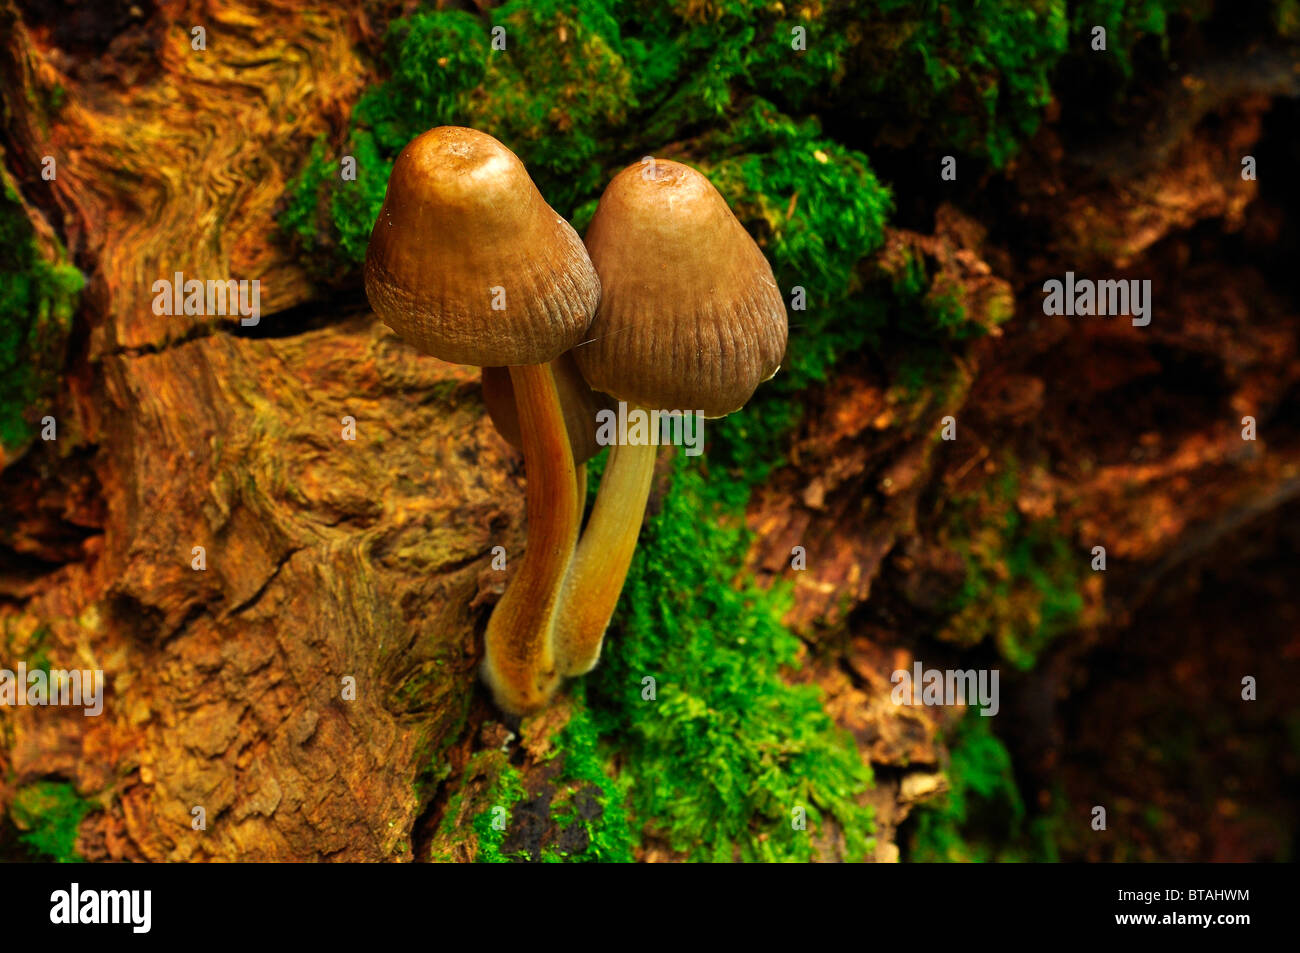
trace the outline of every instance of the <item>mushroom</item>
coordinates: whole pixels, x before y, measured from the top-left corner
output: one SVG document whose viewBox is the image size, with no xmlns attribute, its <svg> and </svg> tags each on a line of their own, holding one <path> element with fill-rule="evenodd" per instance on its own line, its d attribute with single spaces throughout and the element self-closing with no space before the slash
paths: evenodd
<svg viewBox="0 0 1300 953">
<path fill-rule="evenodd" d="M 788 336 L 785 306 L 767 259 L 710 182 L 699 172 L 675 161 L 657 160 L 647 167 L 640 163 L 619 172 L 603 193 L 585 240 L 602 285 L 601 301 L 585 342 L 574 350 L 578 365 L 590 386 L 640 409 L 696 411 L 707 417 L 721 417 L 743 407 L 759 384 L 771 377 L 780 366 Z M 555 632 L 557 664 L 564 675 L 588 672 L 598 661 L 604 634 L 619 597 L 640 531 L 656 458 L 655 445 L 613 445 L 595 503 L 566 578 Z"/>
<path fill-rule="evenodd" d="M 492 614 L 486 630 L 483 675 L 501 709 L 519 715 L 545 705 L 557 683 L 551 636 L 556 601 L 577 536 L 581 511 L 576 507 L 574 466 L 550 362 L 582 339 L 599 300 L 599 281 L 578 235 L 544 200 L 518 158 L 492 136 L 466 128 L 444 126 L 428 131 L 409 143 L 395 162 L 367 251 L 365 281 L 368 299 L 382 319 L 416 349 L 452 363 L 508 367 L 518 408 L 519 429 L 527 474 L 528 545 L 517 572 Z"/>
<path fill-rule="evenodd" d="M 579 514 L 586 506 L 586 462 L 598 453 L 601 447 L 596 440 L 597 414 L 612 403 L 606 395 L 593 391 L 582 376 L 571 352 L 567 352 L 551 363 L 576 469 L 577 494 Z M 484 403 L 494 425 L 503 438 L 517 449 L 522 449 L 518 415 L 510 375 L 506 367 L 484 367 L 481 372 Z"/>
</svg>

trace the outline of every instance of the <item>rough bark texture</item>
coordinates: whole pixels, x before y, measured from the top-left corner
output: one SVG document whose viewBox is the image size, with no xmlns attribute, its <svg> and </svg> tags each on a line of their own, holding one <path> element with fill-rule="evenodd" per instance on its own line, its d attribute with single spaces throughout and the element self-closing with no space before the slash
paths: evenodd
<svg viewBox="0 0 1300 953">
<path fill-rule="evenodd" d="M 5 573 L 3 614 L 10 652 L 22 657 L 38 635 L 54 663 L 103 668 L 109 683 L 106 715 L 93 719 L 30 708 L 6 710 L 5 792 L 38 778 L 65 777 L 107 809 L 85 821 L 79 846 L 88 859 L 409 859 L 422 773 L 463 730 L 475 690 L 482 583 L 492 540 L 520 551 L 522 503 L 519 463 L 482 414 L 476 372 L 418 356 L 372 318 L 306 304 L 311 290 L 296 262 L 273 239 L 275 206 L 313 133 L 324 130 L 367 79 L 353 49 L 362 16 L 356 10 L 273 11 L 224 5 L 217 12 L 168 8 L 118 36 L 148 52 L 134 68 L 113 49 L 103 55 L 108 77 L 59 76 L 70 92 L 57 117 L 42 114 L 34 92 L 52 85 L 61 54 L 57 22 L 29 30 L 6 11 L 5 92 L 12 166 L 30 171 L 48 153 L 59 160 L 56 181 L 29 185 L 41 207 L 61 220 L 69 250 L 91 279 L 82 307 L 82 348 L 56 412 L 61 435 L 5 472 L 6 547 L 21 558 Z M 154 315 L 150 285 L 178 270 L 189 276 L 260 277 L 262 324 L 241 334 L 237 315 L 226 320 Z M 190 54 L 189 21 L 208 24 L 209 51 Z M 192 830 L 194 807 L 206 809 L 208 830 Z M 356 679 L 355 701 L 342 701 L 344 676 Z M 206 571 L 193 570 L 195 546 L 204 547 Z M 345 439 L 346 417 L 355 418 L 355 440 Z"/>
</svg>

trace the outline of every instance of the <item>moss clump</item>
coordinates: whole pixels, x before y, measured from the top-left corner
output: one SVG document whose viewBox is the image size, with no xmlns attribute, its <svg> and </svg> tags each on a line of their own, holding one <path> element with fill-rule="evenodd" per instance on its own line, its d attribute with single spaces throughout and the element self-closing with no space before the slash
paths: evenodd
<svg viewBox="0 0 1300 953">
<path fill-rule="evenodd" d="M 67 339 L 83 281 L 79 271 L 64 262 L 47 260 L 36 239 L 36 233 L 9 176 L 0 169 L 0 449 L 12 452 L 24 446 L 36 434 L 28 412 L 51 393 L 58 371 L 62 369 Z"/>
<path fill-rule="evenodd" d="M 450 862 L 471 856 L 479 862 L 498 863 L 510 862 L 521 858 L 506 853 L 502 847 L 507 837 L 512 809 L 527 798 L 520 771 L 508 763 L 504 752 L 498 749 L 486 749 L 473 754 L 461 773 L 459 788 L 447 803 L 441 823 L 435 835 L 429 858 L 432 862 Z"/>
<path fill-rule="evenodd" d="M 1133 77 L 1132 57 L 1134 48 L 1147 36 L 1161 40 L 1161 53 L 1168 54 L 1167 32 L 1171 15 L 1181 15 L 1198 22 L 1209 16 L 1213 7 L 1213 0 L 1088 0 L 1070 5 L 1070 27 L 1075 49 L 1091 51 L 1092 30 L 1099 25 L 1106 30 L 1107 48 L 1116 69 L 1126 82 Z"/>
<path fill-rule="evenodd" d="M 721 0 L 717 2 L 633 0 L 610 5 L 622 25 L 628 59 L 634 65 L 637 82 L 635 89 L 644 117 L 644 128 L 650 141 L 670 141 L 686 128 L 707 126 L 721 119 L 752 94 L 780 103 L 784 109 L 799 111 L 809 107 L 843 76 L 846 52 L 858 38 L 860 27 L 850 21 L 865 14 L 865 4 L 836 4 L 833 17 L 823 4 L 787 10 L 782 5 L 741 0 Z M 803 28 L 803 50 L 795 50 L 795 27 Z"/>
<path fill-rule="evenodd" d="M 509 812 L 514 805 L 527 799 L 520 772 L 502 759 L 486 797 L 489 807 L 475 817 L 472 824 L 479 846 L 478 861 L 484 863 L 505 863 L 522 858 L 503 852 L 503 846 L 509 827 Z M 479 752 L 474 758 L 479 758 L 485 755 L 495 755 L 500 758 L 501 752 Z"/>
<path fill-rule="evenodd" d="M 553 850 L 544 853 L 544 859 L 574 862 L 632 862 L 634 838 L 628 822 L 626 784 L 614 780 L 607 771 L 600 747 L 596 724 L 585 701 L 584 683 L 578 683 L 572 692 L 574 711 L 568 723 L 556 738 L 555 756 L 563 758 L 560 779 L 563 790 L 551 803 L 551 818 L 560 829 L 581 828 L 588 845 L 581 851 L 569 854 Z M 598 813 L 583 809 L 578 800 L 593 790 Z"/>
<path fill-rule="evenodd" d="M 1070 7 L 1062 0 L 1040 0 L 1014 5 L 979 3 L 943 7 L 913 0 L 823 3 L 792 8 L 749 0 L 584 0 L 513 0 L 491 12 L 423 11 L 389 24 L 383 56 L 389 79 L 361 97 L 337 154 L 319 140 L 291 188 L 281 227 L 301 244 L 320 276 L 348 275 L 361 261 L 393 160 L 410 138 L 437 124 L 468 124 L 491 133 L 519 153 L 550 203 L 582 229 L 603 183 L 626 163 L 679 142 L 723 179 L 740 172 L 761 215 L 784 229 L 774 237 L 773 259 L 789 254 L 791 268 L 813 293 L 833 297 L 838 286 L 833 273 L 854 265 L 854 242 L 836 248 L 835 239 L 879 228 L 889 204 L 887 189 L 857 173 L 866 158 L 827 138 L 816 148 L 802 131 L 813 113 L 848 117 L 875 142 L 901 148 L 920 138 L 934 147 L 981 156 L 1000 167 L 1036 127 L 1051 96 L 1051 71 L 1068 51 L 1084 52 L 1092 23 L 1125 24 L 1113 57 L 1127 76 L 1130 49 L 1145 35 L 1165 32 L 1170 0 L 1101 0 Z M 338 159 L 346 153 L 357 159 L 357 181 L 340 181 Z M 832 253 L 826 260 L 809 254 L 825 234 Z M 862 207 L 875 212 L 855 222 Z"/>
<path fill-rule="evenodd" d="M 906 859 L 921 862 L 1055 862 L 1058 858 L 1052 831 L 1054 821 L 1048 817 L 1026 823 L 1026 808 L 1016 783 L 1010 753 L 992 731 L 991 720 L 971 709 L 947 738 L 951 759 L 946 771 L 951 788 L 940 805 L 919 808 Z"/>
<path fill-rule="evenodd" d="M 913 0 L 885 0 L 870 5 L 852 47 L 843 53 L 847 66 L 828 103 L 837 111 L 867 125 L 877 142 L 900 149 L 920 144 L 932 152 L 968 154 L 1000 169 L 1038 128 L 1064 64 L 1113 74 L 1115 81 L 1104 85 L 1118 97 L 1134 78 L 1134 50 L 1149 37 L 1160 40 L 1162 54 L 1168 55 L 1166 35 L 1174 15 L 1199 23 L 1210 14 L 1212 0 L 1029 0 L 1019 3 L 972 3 L 942 4 Z M 1093 26 L 1107 27 L 1107 52 L 1090 49 Z M 830 19 L 841 17 L 843 8 L 860 9 L 864 4 L 828 4 Z M 1274 22 L 1287 22 L 1283 9 L 1291 0 L 1275 4 Z"/>
<path fill-rule="evenodd" d="M 72 784 L 65 782 L 42 781 L 21 788 L 16 794 L 10 807 L 10 816 L 19 833 L 19 841 L 36 854 L 58 862 L 75 862 L 82 859 L 76 851 L 78 828 L 83 818 L 94 809 L 94 805 L 79 796 Z"/>
<path fill-rule="evenodd" d="M 510 763 L 505 752 L 497 748 L 477 752 L 465 766 L 457 793 L 449 800 L 430 858 L 441 862 L 471 856 L 479 862 L 627 862 L 632 860 L 633 837 L 625 809 L 626 791 L 608 775 L 599 747 L 595 726 L 579 685 L 574 694 L 569 722 L 552 738 L 551 750 L 543 762 L 530 768 L 527 777 Z"/>
<path fill-rule="evenodd" d="M 952 615 L 938 633 L 939 639 L 968 647 L 991 637 L 1003 659 L 1023 671 L 1032 668 L 1043 648 L 1054 638 L 1077 625 L 1084 606 L 1082 594 L 1082 558 L 1048 521 L 1027 519 L 1015 508 L 1019 481 L 1015 467 L 1008 464 L 998 478 L 989 481 L 979 493 L 954 500 L 945 534 L 949 545 L 963 556 L 968 567 L 965 582 L 954 604 Z"/>
<path fill-rule="evenodd" d="M 1001 657 L 1022 670 L 1031 669 L 1048 642 L 1077 625 L 1083 610 L 1083 559 L 1047 520 L 1028 520 L 1016 509 L 1019 481 L 1016 467 L 1008 463 L 1000 475 L 987 483 L 978 493 L 954 500 L 944 535 L 949 545 L 966 559 L 966 579 L 954 603 L 952 615 L 939 631 L 940 640 L 970 647 L 991 637 Z"/>
<path fill-rule="evenodd" d="M 794 311 L 793 348 L 781 378 L 788 387 L 798 389 L 824 379 L 829 368 L 842 353 L 860 348 L 866 335 L 847 302 L 861 286 L 856 266 L 883 243 L 885 221 L 892 210 L 891 192 L 876 179 L 865 156 L 824 136 L 815 120 L 796 122 L 764 101 L 755 101 L 725 129 L 705 139 L 702 145 L 713 157 L 700 165 L 768 256 L 779 286 L 786 291 L 788 304 L 795 287 L 804 289 L 803 309 Z"/>
<path fill-rule="evenodd" d="M 862 119 L 880 127 L 883 140 L 901 148 L 919 140 L 952 151 L 980 156 L 999 168 L 1036 129 L 1050 97 L 1050 71 L 1067 48 L 1068 24 L 1064 0 L 1033 0 L 1018 4 L 966 3 L 945 5 L 909 0 L 885 0 L 877 5 L 863 31 L 863 44 L 856 57 L 852 76 L 846 83 L 846 103 Z"/>
<path fill-rule="evenodd" d="M 618 168 L 675 140 L 712 129 L 730 130 L 718 138 L 717 147 L 756 153 L 761 133 L 786 152 L 775 160 L 789 179 L 807 157 L 791 146 L 808 137 L 793 120 L 769 106 L 761 118 L 748 109 L 755 96 L 788 88 L 780 77 L 799 75 L 812 82 L 832 69 L 824 46 L 801 58 L 789 49 L 789 31 L 762 5 L 743 3 L 712 5 L 709 13 L 698 5 L 550 0 L 535 4 L 515 0 L 492 12 L 489 19 L 454 11 L 422 12 L 390 25 L 385 43 L 389 80 L 363 95 L 354 110 L 347 141 L 341 151 L 357 158 L 358 180 L 343 183 L 321 140 L 291 189 L 281 226 L 316 260 L 321 274 L 359 265 L 394 157 L 417 134 L 438 124 L 469 124 L 495 135 L 520 155 L 548 201 L 582 229 L 604 184 Z M 872 180 L 857 190 L 839 189 L 849 206 L 888 204 L 887 192 Z M 806 245 L 821 233 L 805 213 L 794 222 L 789 237 Z M 506 50 L 492 49 L 492 29 L 503 28 Z M 774 179 L 783 207 L 792 191 L 779 176 Z M 815 288 L 818 270 L 804 267 L 805 281 Z M 838 157 L 846 151 L 828 141 L 822 148 Z M 833 169 L 823 170 L 814 182 L 832 179 Z M 877 213 L 872 223 L 878 232 L 883 215 Z"/>
<path fill-rule="evenodd" d="M 386 34 L 385 57 L 390 79 L 365 93 L 355 107 L 347 141 L 342 151 L 357 159 L 357 181 L 341 181 L 337 158 L 330 158 L 324 140 L 317 141 L 302 172 L 291 185 L 288 205 L 279 223 L 308 253 L 319 274 L 335 274 L 360 265 L 394 159 L 407 142 L 423 131 L 444 124 L 472 125 L 492 134 L 519 154 L 548 201 L 562 214 L 571 215 L 578 202 L 598 192 L 614 154 L 610 144 L 632 101 L 631 71 L 620 52 L 619 27 L 602 4 L 545 0 L 537 4 L 514 1 L 492 11 L 490 20 L 459 11 L 420 12 L 391 24 Z M 505 50 L 491 48 L 495 28 L 504 29 Z"/>
<path fill-rule="evenodd" d="M 699 469 L 678 458 L 670 491 L 644 530 L 600 666 L 588 679 L 588 694 L 599 736 L 619 752 L 634 821 L 640 828 L 692 860 L 809 860 L 814 854 L 813 835 L 831 821 L 843 830 L 848 858 L 864 859 L 872 849 L 873 817 L 856 799 L 871 784 L 871 773 L 851 739 L 825 713 L 816 687 L 791 685 L 781 673 L 800 664 L 801 643 L 779 624 L 789 593 L 736 585 L 734 579 L 748 542 L 739 518 Z M 807 812 L 808 830 L 795 830 L 790 820 L 797 807 Z"/>
<path fill-rule="evenodd" d="M 579 202 L 603 188 L 611 158 L 609 144 L 620 138 L 621 128 L 635 102 L 633 66 L 625 59 L 620 25 L 610 12 L 615 4 L 553 0 L 512 0 L 493 13 L 493 26 L 506 30 L 508 51 L 491 54 L 482 87 L 471 95 L 469 108 L 476 122 L 525 156 L 530 172 L 546 198 L 562 214 L 571 215 Z"/>
</svg>

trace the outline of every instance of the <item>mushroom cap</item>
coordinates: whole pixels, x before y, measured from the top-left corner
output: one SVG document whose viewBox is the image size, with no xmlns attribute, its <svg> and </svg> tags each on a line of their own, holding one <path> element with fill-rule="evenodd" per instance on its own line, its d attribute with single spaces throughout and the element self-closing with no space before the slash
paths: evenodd
<svg viewBox="0 0 1300 953">
<path fill-rule="evenodd" d="M 575 464 L 583 464 L 603 448 L 596 442 L 596 415 L 600 410 L 609 408 L 612 402 L 606 395 L 593 391 L 582 376 L 571 353 L 565 353 L 551 363 Z M 512 381 L 507 368 L 486 366 L 481 369 L 484 402 L 496 430 L 516 449 L 522 449 L 522 440 Z"/>
<path fill-rule="evenodd" d="M 442 125 L 412 140 L 396 159 L 367 251 L 364 280 L 370 304 L 383 320 L 415 348 L 449 362 L 477 365 L 541 364 L 550 361 L 582 339 L 599 300 L 599 281 L 577 232 L 544 201 L 518 157 L 493 137 L 472 129 Z"/>
<path fill-rule="evenodd" d="M 576 362 L 593 388 L 643 407 L 670 410 L 702 410 L 706 417 L 721 417 L 742 407 L 759 384 L 777 372 L 784 353 L 788 332 L 785 305 L 766 258 L 707 178 L 682 163 L 659 159 L 649 168 L 640 163 L 622 170 L 604 190 L 585 240 L 602 285 L 600 305 L 583 344 L 575 349 Z"/>
</svg>

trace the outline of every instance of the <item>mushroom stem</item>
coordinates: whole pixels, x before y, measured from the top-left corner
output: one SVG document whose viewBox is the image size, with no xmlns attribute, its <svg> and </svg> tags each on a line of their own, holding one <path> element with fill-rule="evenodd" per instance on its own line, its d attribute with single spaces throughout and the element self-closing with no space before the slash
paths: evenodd
<svg viewBox="0 0 1300 953">
<path fill-rule="evenodd" d="M 499 707 L 512 714 L 525 714 L 546 705 L 559 681 L 552 648 L 552 632 L 559 593 L 576 543 L 581 512 L 577 506 L 575 468 L 555 383 L 548 364 L 509 367 L 518 409 L 526 472 L 527 546 L 520 567 L 493 612 L 486 631 L 483 673 Z"/>
<path fill-rule="evenodd" d="M 588 523 L 574 554 L 565 582 L 557 613 L 554 633 L 556 662 L 561 675 L 579 676 L 593 669 L 599 659 L 605 631 L 619 599 L 640 531 L 656 462 L 656 445 L 613 445 Z"/>
</svg>

